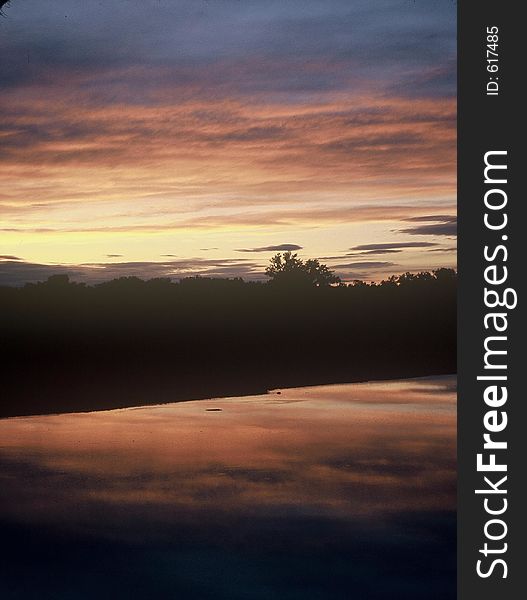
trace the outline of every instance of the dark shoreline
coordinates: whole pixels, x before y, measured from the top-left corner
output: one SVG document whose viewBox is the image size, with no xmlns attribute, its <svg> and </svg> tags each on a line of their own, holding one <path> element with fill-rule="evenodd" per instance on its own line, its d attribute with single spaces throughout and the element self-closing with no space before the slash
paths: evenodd
<svg viewBox="0 0 527 600">
<path fill-rule="evenodd" d="M 243 386 L 232 384 L 227 384 L 214 388 L 207 386 L 185 394 L 172 390 L 165 390 L 159 395 L 149 401 L 142 395 L 145 391 L 139 393 L 128 391 L 128 395 L 109 401 L 94 402 L 92 396 L 84 402 L 72 406 L 70 401 L 67 405 L 62 402 L 56 403 L 50 402 L 43 405 L 39 403 L 27 403 L 22 410 L 11 410 L 4 406 L 0 406 L 0 419 L 35 416 L 82 413 L 151 406 L 193 401 L 262 395 L 266 394 L 273 390 L 308 387 L 320 385 L 356 384 L 379 381 L 388 381 L 440 376 L 455 375 L 455 371 L 442 369 L 419 371 L 408 369 L 359 376 L 334 378 L 329 380 L 312 378 L 308 380 L 289 380 L 285 385 L 261 386 L 256 384 Z"/>
</svg>

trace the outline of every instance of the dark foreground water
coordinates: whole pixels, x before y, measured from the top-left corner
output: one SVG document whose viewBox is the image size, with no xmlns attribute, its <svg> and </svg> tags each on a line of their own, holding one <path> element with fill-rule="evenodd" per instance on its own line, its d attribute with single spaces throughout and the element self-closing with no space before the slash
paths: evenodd
<svg viewBox="0 0 527 600">
<path fill-rule="evenodd" d="M 96 599 L 296 600 L 455 599 L 455 377 L 440 378 L 293 389 L 262 396 L 193 402 L 126 410 L 0 420 L 0 512 L 1 526 L 0 597 L 7 599 Z"/>
</svg>

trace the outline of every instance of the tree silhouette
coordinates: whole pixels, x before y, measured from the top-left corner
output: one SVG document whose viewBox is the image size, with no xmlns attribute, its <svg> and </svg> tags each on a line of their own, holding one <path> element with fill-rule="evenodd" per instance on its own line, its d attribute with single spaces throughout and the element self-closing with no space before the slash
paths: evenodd
<svg viewBox="0 0 527 600">
<path fill-rule="evenodd" d="M 341 279 L 325 265 L 321 264 L 317 259 L 310 259 L 305 262 L 299 258 L 297 254 L 293 254 L 289 251 L 282 254 L 278 253 L 270 259 L 270 263 L 266 269 L 266 274 L 272 283 L 297 287 L 307 286 L 322 287 L 327 287 L 333 284 L 341 284 Z"/>
<path fill-rule="evenodd" d="M 450 268 L 441 268 L 431 272 L 427 271 L 416 273 L 407 272 L 402 274 L 390 276 L 388 279 L 381 282 L 381 286 L 406 286 L 410 284 L 419 284 L 434 281 L 439 281 L 446 284 L 449 283 L 455 283 L 457 279 L 457 274 L 455 270 Z"/>
</svg>

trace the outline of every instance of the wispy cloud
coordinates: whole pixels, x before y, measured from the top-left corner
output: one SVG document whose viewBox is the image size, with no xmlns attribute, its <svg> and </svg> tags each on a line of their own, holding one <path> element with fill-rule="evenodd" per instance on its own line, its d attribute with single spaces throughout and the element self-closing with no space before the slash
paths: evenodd
<svg viewBox="0 0 527 600">
<path fill-rule="evenodd" d="M 261 252 L 286 251 L 290 251 L 301 250 L 303 247 L 296 244 L 280 244 L 278 245 L 273 245 L 269 246 L 246 249 L 237 249 L 236 252 L 255 253 Z"/>
<path fill-rule="evenodd" d="M 376 261 L 358 261 L 344 264 L 340 264 L 334 265 L 334 269 L 373 269 L 384 268 L 394 266 L 395 263 L 390 262 Z"/>
<path fill-rule="evenodd" d="M 422 217 L 414 217 L 406 219 L 407 221 L 428 222 L 432 221 L 434 223 L 419 225 L 412 227 L 401 229 L 400 232 L 412 235 L 423 235 L 444 236 L 455 237 L 457 234 L 457 217 L 453 216 L 426 216 Z"/>
<path fill-rule="evenodd" d="M 412 248 L 422 248 L 435 246 L 438 244 L 431 242 L 390 242 L 386 243 L 368 244 L 358 245 L 349 249 L 352 251 L 367 251 L 372 253 L 374 252 L 397 251 Z"/>
<path fill-rule="evenodd" d="M 430 249 L 429 252 L 444 253 L 455 253 L 457 249 L 456 247 L 443 247 L 445 248 L 440 248 Z"/>
<path fill-rule="evenodd" d="M 0 255 L 0 260 L 4 261 L 19 261 L 23 260 L 22 258 L 12 255 Z"/>
</svg>

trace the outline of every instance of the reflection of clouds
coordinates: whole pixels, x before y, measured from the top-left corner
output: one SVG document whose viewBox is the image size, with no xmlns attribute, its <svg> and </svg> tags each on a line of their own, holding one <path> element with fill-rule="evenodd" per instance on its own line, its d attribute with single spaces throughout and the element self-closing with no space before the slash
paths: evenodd
<svg viewBox="0 0 527 600">
<path fill-rule="evenodd" d="M 89 528 L 100 532 L 109 527 L 117 537 L 134 533 L 121 531 L 123 507 L 156 522 L 177 524 L 180 519 L 202 519 L 207 522 L 239 515 L 280 515 L 292 510 L 297 514 L 318 514 L 340 519 L 385 519 L 400 512 L 454 510 L 455 487 L 455 425 L 453 379 L 423 380 L 403 382 L 334 386 L 283 391 L 278 401 L 276 396 L 194 402 L 141 409 L 13 419 L 0 421 L 3 443 L 1 469 L 8 500 L 2 511 L 16 520 L 39 520 L 79 528 L 78 513 L 64 515 L 63 504 L 74 502 Z M 206 412 L 209 406 L 222 407 L 222 412 Z M 89 516 L 92 509 L 98 517 L 93 521 Z"/>
<path fill-rule="evenodd" d="M 16 587 L 24 597 L 41 597 L 45 589 L 54 599 L 78 597 L 81 588 L 90 599 L 109 589 L 112 598 L 148 597 L 217 600 L 280 598 L 286 600 L 348 600 L 351 588 L 355 597 L 373 600 L 448 600 L 455 597 L 455 414 L 454 377 L 383 383 L 288 389 L 276 394 L 95 413 L 0 420 L 0 506 L 6 569 L 0 585 Z M 219 406 L 223 412 L 206 412 Z"/>
</svg>

